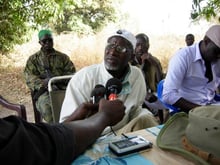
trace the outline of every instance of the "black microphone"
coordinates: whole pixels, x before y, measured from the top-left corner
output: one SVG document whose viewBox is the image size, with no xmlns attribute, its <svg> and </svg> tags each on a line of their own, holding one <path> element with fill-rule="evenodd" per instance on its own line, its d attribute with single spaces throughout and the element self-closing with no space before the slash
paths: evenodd
<svg viewBox="0 0 220 165">
<path fill-rule="evenodd" d="M 113 100 L 117 99 L 117 94 L 119 94 L 121 92 L 122 88 L 122 84 L 120 80 L 116 78 L 112 78 L 108 80 L 106 84 L 106 93 L 108 100 L 112 101 Z M 116 134 L 112 127 L 110 127 L 111 130 L 116 137 Z"/>
<path fill-rule="evenodd" d="M 108 100 L 115 100 L 117 98 L 117 94 L 119 94 L 121 92 L 122 88 L 122 84 L 120 80 L 116 78 L 112 78 L 108 80 L 106 84 L 106 90 L 107 90 L 106 92 Z"/>
<path fill-rule="evenodd" d="M 106 90 L 104 86 L 100 84 L 97 84 L 91 93 L 91 100 L 93 104 L 95 103 L 99 103 L 100 99 L 105 97 Z"/>
</svg>

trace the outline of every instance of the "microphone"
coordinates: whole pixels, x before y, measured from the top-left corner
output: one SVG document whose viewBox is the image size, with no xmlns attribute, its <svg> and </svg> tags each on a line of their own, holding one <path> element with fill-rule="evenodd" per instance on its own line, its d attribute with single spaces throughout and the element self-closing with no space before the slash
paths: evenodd
<svg viewBox="0 0 220 165">
<path fill-rule="evenodd" d="M 106 84 L 106 90 L 107 90 L 106 92 L 108 100 L 115 100 L 117 98 L 117 94 L 119 94 L 121 92 L 122 88 L 122 84 L 120 80 L 116 78 L 112 78 L 108 80 Z"/>
<path fill-rule="evenodd" d="M 117 94 L 119 94 L 121 92 L 122 88 L 122 84 L 120 80 L 116 78 L 112 78 L 108 80 L 106 84 L 106 93 L 108 100 L 112 101 L 113 100 L 117 99 Z M 117 135 L 113 129 L 114 128 L 110 127 L 111 130 L 116 137 Z"/>
<path fill-rule="evenodd" d="M 104 86 L 100 84 L 97 84 L 91 93 L 91 100 L 93 104 L 98 103 L 99 103 L 100 99 L 105 97 L 106 90 Z"/>
</svg>

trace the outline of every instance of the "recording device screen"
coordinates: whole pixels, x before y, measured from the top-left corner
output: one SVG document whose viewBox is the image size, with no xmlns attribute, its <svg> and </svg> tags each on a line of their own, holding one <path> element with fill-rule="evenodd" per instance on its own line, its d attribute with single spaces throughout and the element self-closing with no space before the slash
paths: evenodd
<svg viewBox="0 0 220 165">
<path fill-rule="evenodd" d="M 118 142 L 115 142 L 114 145 L 115 145 L 120 149 L 124 148 L 138 144 L 136 142 L 128 141 L 126 139 Z"/>
<path fill-rule="evenodd" d="M 152 148 L 152 143 L 149 141 L 144 139 L 143 137 L 139 136 L 134 136 L 136 137 L 127 138 L 116 141 L 109 144 L 109 147 L 112 152 L 119 156 L 120 156 L 136 152 L 147 149 Z"/>
</svg>

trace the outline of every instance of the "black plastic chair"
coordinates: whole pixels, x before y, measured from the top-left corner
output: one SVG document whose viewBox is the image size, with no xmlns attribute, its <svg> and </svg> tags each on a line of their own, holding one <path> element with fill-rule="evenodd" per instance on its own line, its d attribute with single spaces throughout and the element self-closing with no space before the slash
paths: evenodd
<svg viewBox="0 0 220 165">
<path fill-rule="evenodd" d="M 19 117 L 24 118 L 22 119 L 27 120 L 26 111 L 26 109 L 24 105 L 20 104 L 15 104 L 10 102 L 5 99 L 0 95 L 0 105 L 1 105 L 6 108 L 10 110 L 16 111 Z"/>
</svg>

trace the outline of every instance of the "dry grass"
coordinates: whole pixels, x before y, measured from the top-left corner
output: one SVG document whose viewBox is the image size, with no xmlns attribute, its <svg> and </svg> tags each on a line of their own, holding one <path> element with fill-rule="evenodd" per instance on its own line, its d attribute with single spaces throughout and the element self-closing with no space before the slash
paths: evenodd
<svg viewBox="0 0 220 165">
<path fill-rule="evenodd" d="M 15 103 L 19 103 L 23 104 L 27 107 L 28 111 L 28 120 L 33 122 L 33 117 L 31 100 L 29 91 L 24 81 L 23 76 L 23 69 L 29 56 L 39 49 L 40 47 L 38 43 L 37 34 L 34 34 L 35 37 L 29 42 L 25 44 L 16 46 L 15 51 L 8 55 L 7 56 L 3 55 L 0 56 L 0 83 L 1 87 L 0 90 L 0 94 L 10 101 Z M 58 36 L 54 36 L 54 47 L 58 50 L 68 54 L 78 70 L 82 67 L 101 62 L 103 58 L 104 47 L 106 39 L 109 34 L 105 32 L 101 32 L 96 36 L 92 36 L 80 39 L 76 36 L 72 34 L 63 34 Z M 174 36 L 168 35 L 166 36 L 149 36 L 150 40 L 150 52 L 160 60 L 164 71 L 167 71 L 168 62 L 170 58 L 174 53 L 177 50 L 185 45 L 184 40 L 184 36 Z M 198 39 L 200 37 L 195 37 Z"/>
</svg>

